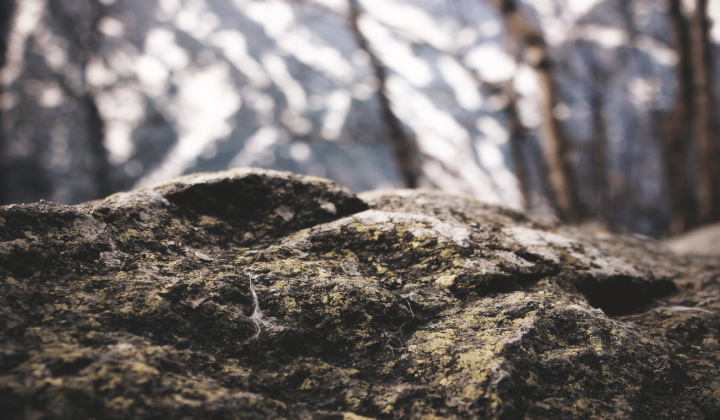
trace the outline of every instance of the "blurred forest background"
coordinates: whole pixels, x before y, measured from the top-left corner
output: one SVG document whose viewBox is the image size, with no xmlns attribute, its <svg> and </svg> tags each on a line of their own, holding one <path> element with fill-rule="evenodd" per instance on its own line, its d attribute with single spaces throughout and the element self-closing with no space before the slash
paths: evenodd
<svg viewBox="0 0 720 420">
<path fill-rule="evenodd" d="M 677 233 L 720 219 L 720 142 L 717 134 L 720 25 L 720 0 L 22 0 L 0 2 L 0 114 L 0 204 L 47 201 L 78 203 L 195 172 L 253 165 L 330 178 L 356 191 L 402 186 L 425 187 L 462 192 L 486 201 L 573 223 L 597 222 L 614 231 L 634 232 L 655 237 Z"/>
</svg>

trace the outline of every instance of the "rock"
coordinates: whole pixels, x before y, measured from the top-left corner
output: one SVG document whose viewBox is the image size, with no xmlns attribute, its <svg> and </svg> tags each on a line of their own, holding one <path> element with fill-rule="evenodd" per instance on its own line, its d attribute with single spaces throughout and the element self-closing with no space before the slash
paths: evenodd
<svg viewBox="0 0 720 420">
<path fill-rule="evenodd" d="M 718 418 L 720 414 L 720 261 L 672 255 L 650 240 L 544 225 L 516 212 L 480 203 L 470 198 L 433 191 L 394 191 L 357 196 L 329 181 L 264 170 L 239 170 L 181 178 L 154 188 L 116 195 L 102 201 L 72 207 L 47 202 L 0 207 L 0 412 L 7 419 L 148 418 L 324 418 L 328 419 L 453 418 L 543 419 L 552 418 Z"/>
<path fill-rule="evenodd" d="M 703 256 L 720 257 L 720 223 L 702 227 L 676 237 L 664 241 L 665 247 L 681 255 L 690 255 Z"/>
</svg>

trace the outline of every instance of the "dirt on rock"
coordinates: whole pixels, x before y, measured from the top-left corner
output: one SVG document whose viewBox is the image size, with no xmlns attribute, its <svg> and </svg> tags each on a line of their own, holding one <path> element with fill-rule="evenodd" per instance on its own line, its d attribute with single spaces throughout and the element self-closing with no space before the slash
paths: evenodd
<svg viewBox="0 0 720 420">
<path fill-rule="evenodd" d="M 720 419 L 720 259 L 674 256 L 649 239 L 574 228 L 548 226 L 513 211 L 481 203 L 471 198 L 434 191 L 406 190 L 379 192 L 358 196 L 328 180 L 255 169 L 183 177 L 157 187 L 114 195 L 104 200 L 71 207 L 47 202 L 0 207 L 0 417 L 6 419 L 229 419 L 240 418 L 359 419 L 442 418 L 535 419 Z"/>
</svg>

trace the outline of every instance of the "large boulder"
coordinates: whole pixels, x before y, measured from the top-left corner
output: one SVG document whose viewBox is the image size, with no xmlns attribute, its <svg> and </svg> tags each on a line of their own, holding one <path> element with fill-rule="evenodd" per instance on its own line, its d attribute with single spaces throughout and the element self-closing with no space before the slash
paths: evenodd
<svg viewBox="0 0 720 420">
<path fill-rule="evenodd" d="M 650 240 L 583 229 L 546 226 L 519 213 L 439 191 L 389 191 L 357 196 L 327 180 L 262 170 L 238 170 L 216 174 L 203 174 L 77 206 L 41 203 L 0 207 L 0 414 L 8 419 L 326 418 L 330 419 L 451 418 L 541 419 L 556 418 L 720 419 L 720 261 L 671 255 Z"/>
</svg>

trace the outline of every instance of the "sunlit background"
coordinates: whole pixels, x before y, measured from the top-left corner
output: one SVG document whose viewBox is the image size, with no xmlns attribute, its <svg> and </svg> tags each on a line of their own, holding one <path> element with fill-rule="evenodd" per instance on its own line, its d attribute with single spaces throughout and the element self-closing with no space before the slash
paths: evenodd
<svg viewBox="0 0 720 420">
<path fill-rule="evenodd" d="M 96 199 L 117 191 L 152 185 L 184 174 L 250 165 L 330 178 L 355 191 L 403 186 L 387 130 L 379 87 L 384 86 L 391 113 L 400 121 L 404 136 L 417 145 L 418 186 L 465 193 L 487 202 L 529 211 L 544 218 L 555 217 L 542 157 L 542 107 L 536 70 L 509 52 L 505 25 L 494 0 L 358 0 L 359 15 L 355 23 L 347 0 L 17 0 L 7 40 L 7 61 L 0 74 L 2 125 L 0 196 L 3 204 L 48 200 L 70 204 Z M 673 43 L 668 2 L 659 0 L 530 0 L 519 2 L 521 12 L 541 33 L 553 59 L 552 75 L 557 85 L 557 100 L 551 112 L 570 141 L 582 199 L 589 217 L 612 229 L 658 236 L 668 231 L 667 189 L 659 138 L 676 98 L 678 54 Z M 595 151 L 598 140 L 606 143 L 607 155 L 602 164 L 610 185 L 600 185 Z M 720 0 L 709 2 L 710 21 L 720 14 Z M 720 40 L 720 27 L 711 26 L 710 35 L 715 51 Z M 385 70 L 385 80 L 378 80 L 371 53 Z M 518 164 L 527 174 L 524 187 L 517 179 Z M 682 2 L 686 13 L 692 13 L 694 0 Z M 513 129 L 510 112 L 516 112 L 520 126 Z M 519 148 L 514 158 L 510 140 L 514 135 Z M 509 92 L 516 96 L 509 105 Z"/>
</svg>

